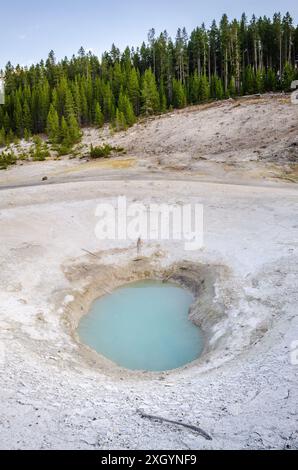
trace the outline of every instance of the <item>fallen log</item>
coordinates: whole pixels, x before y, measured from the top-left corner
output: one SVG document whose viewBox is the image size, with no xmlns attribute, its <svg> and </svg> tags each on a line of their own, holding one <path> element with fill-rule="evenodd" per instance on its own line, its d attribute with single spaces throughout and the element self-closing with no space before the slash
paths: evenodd
<svg viewBox="0 0 298 470">
<path fill-rule="evenodd" d="M 184 427 L 193 431 L 197 433 L 201 436 L 210 441 L 212 440 L 212 437 L 202 429 L 200 427 L 193 425 L 188 424 L 181 422 L 172 420 L 157 416 L 150 415 L 145 413 L 141 410 L 137 410 L 138 413 L 142 418 L 163 423 L 165 422 L 166 423 Z"/>
<path fill-rule="evenodd" d="M 91 252 L 91 251 L 84 249 L 82 249 L 82 251 L 90 255 L 91 256 L 92 256 L 96 258 L 100 259 L 100 257 L 96 255 L 97 254 Z"/>
</svg>

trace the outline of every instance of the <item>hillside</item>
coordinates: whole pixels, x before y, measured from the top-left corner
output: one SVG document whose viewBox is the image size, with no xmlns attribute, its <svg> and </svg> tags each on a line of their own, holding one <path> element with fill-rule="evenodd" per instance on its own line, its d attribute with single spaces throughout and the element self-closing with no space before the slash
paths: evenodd
<svg viewBox="0 0 298 470">
<path fill-rule="evenodd" d="M 161 177 L 166 173 L 168 177 L 174 177 L 177 172 L 198 180 L 221 181 L 237 183 L 260 180 L 265 182 L 279 180 L 297 181 L 298 143 L 297 139 L 298 121 L 298 107 L 292 104 L 289 96 L 276 94 L 230 100 L 223 102 L 191 107 L 161 116 L 141 120 L 126 132 L 112 133 L 108 125 L 102 129 L 88 128 L 83 129 L 83 139 L 76 152 L 76 157 L 70 156 L 50 158 L 43 162 L 21 162 L 15 167 L 0 173 L 0 186 L 24 184 L 39 184 L 44 176 L 49 179 L 42 184 L 64 181 L 94 179 L 101 177 L 142 177 L 144 172 Z M 88 157 L 91 144 L 98 147 L 107 144 L 125 149 L 120 155 L 114 155 L 109 159 L 92 160 Z M 23 143 L 21 147 L 28 147 L 28 143 Z"/>
</svg>

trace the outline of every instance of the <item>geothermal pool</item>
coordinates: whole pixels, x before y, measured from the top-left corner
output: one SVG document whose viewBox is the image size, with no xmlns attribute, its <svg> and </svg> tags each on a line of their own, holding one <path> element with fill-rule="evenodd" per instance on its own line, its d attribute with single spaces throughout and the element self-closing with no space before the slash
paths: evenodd
<svg viewBox="0 0 298 470">
<path fill-rule="evenodd" d="M 172 283 L 164 283 L 157 281 L 144 281 L 126 285 L 105 296 L 100 298 L 94 302 L 88 314 L 81 319 L 78 330 L 80 340 L 87 345 L 119 366 L 131 370 L 154 371 L 165 371 L 175 369 L 185 365 L 195 360 L 201 355 L 203 348 L 203 336 L 201 330 L 188 319 L 189 308 L 193 301 L 193 295 L 188 291 Z"/>
</svg>

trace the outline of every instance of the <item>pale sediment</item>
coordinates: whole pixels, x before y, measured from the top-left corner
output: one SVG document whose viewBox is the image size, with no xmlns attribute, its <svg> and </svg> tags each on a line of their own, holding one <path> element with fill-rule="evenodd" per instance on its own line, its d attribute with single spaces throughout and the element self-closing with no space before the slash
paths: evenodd
<svg viewBox="0 0 298 470">
<path fill-rule="evenodd" d="M 131 156 L 144 161 L 129 170 L 103 170 L 101 166 L 79 170 L 80 162 L 64 161 L 18 167 L 1 174 L 0 187 L 37 181 L 41 185 L 41 176 L 49 176 L 48 184 L 58 180 L 61 184 L 2 190 L 0 201 L 0 367 L 1 379 L 0 422 L 0 448 L 51 449 L 66 448 L 89 449 L 271 449 L 297 448 L 297 404 L 298 386 L 295 348 L 298 328 L 297 307 L 297 186 L 289 182 L 277 182 L 267 173 L 265 182 L 259 167 L 251 159 L 264 138 L 259 119 L 265 120 L 267 149 L 260 149 L 263 163 L 276 145 L 272 139 L 274 128 L 283 125 L 279 133 L 287 131 L 278 144 L 278 149 L 288 147 L 295 134 L 289 128 L 298 108 L 270 99 L 236 107 L 230 102 L 207 110 L 203 128 L 199 111 L 178 113 L 153 122 L 141 131 L 144 140 L 138 137 L 138 128 L 112 138 L 115 145 L 124 145 L 131 137 Z M 205 352 L 198 361 L 178 370 L 162 374 L 132 373 L 115 366 L 81 344 L 75 334 L 77 324 L 95 298 L 125 283 L 147 278 L 164 279 L 179 283 L 192 291 L 196 299 L 190 313 L 191 320 L 202 327 L 205 337 Z M 142 261 L 134 261 L 136 250 L 135 244 L 101 242 L 94 236 L 97 203 L 116 203 L 118 195 L 126 195 L 129 202 L 158 203 L 199 203 L 204 205 L 205 221 L 205 243 L 202 250 L 186 253 L 182 243 L 153 242 L 144 244 Z M 137 411 L 141 409 L 146 414 L 188 423 L 203 428 L 214 439 L 209 442 L 189 430 L 144 420 Z M 161 171 L 166 160 L 157 161 L 167 150 L 173 157 L 173 165 L 182 159 L 181 151 L 191 153 L 193 173 L 175 172 L 165 174 Z M 220 155 L 220 139 L 214 140 L 210 134 L 218 132 L 224 140 L 227 168 L 213 160 Z M 212 171 L 201 180 L 196 171 L 207 170 L 212 162 Z M 208 146 L 211 140 L 214 158 L 206 162 Z M 246 161 L 252 171 L 248 182 L 243 170 Z M 147 172 L 146 165 L 153 165 L 157 178 Z M 183 129 L 189 129 L 183 146 L 184 131 L 177 132 L 179 122 Z M 236 168 L 229 166 L 230 149 Z M 220 180 L 221 184 L 206 182 L 206 178 Z M 201 146 L 201 139 L 207 127 L 209 131 Z M 273 118 L 268 126 L 268 115 L 275 110 Z M 237 144 L 239 138 L 244 146 L 239 150 Z M 249 115 L 253 124 L 245 123 Z M 146 149 L 141 157 L 143 142 Z"/>
<path fill-rule="evenodd" d="M 94 262 L 90 265 L 86 263 L 65 267 L 65 273 L 70 282 L 74 284 L 74 290 L 69 290 L 62 320 L 65 327 L 79 347 L 79 353 L 86 362 L 86 367 L 97 368 L 107 374 L 146 378 L 152 377 L 155 373 L 124 370 L 81 343 L 77 330 L 80 318 L 87 314 L 94 300 L 102 296 L 109 294 L 115 289 L 126 284 L 142 280 L 154 279 L 164 281 L 172 281 L 190 290 L 194 296 L 194 302 L 190 309 L 190 320 L 202 330 L 204 337 L 204 350 L 199 359 L 181 368 L 185 370 L 194 367 L 204 370 L 208 370 L 231 359 L 248 347 L 266 332 L 268 328 L 261 328 L 257 321 L 258 328 L 247 326 L 244 336 L 242 324 L 232 320 L 231 317 L 242 301 L 242 309 L 247 308 L 245 315 L 248 315 L 249 307 L 245 300 L 245 295 L 228 268 L 222 265 L 201 264 L 188 261 L 180 262 L 167 266 L 162 266 L 162 261 L 159 254 L 153 254 L 149 258 L 143 257 L 122 266 L 113 266 Z M 83 288 L 75 289 L 76 281 L 80 283 L 82 279 L 82 273 L 85 280 Z M 179 369 L 163 373 L 168 375 L 179 372 Z M 93 253 L 94 258 L 100 259 L 100 254 Z M 257 318 L 256 312 L 251 313 Z"/>
</svg>

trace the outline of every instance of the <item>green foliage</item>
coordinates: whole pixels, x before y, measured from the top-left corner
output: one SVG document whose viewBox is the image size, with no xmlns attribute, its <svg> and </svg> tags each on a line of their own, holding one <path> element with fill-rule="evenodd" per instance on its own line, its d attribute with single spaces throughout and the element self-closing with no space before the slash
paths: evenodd
<svg viewBox="0 0 298 470">
<path fill-rule="evenodd" d="M 113 152 L 116 153 L 123 153 L 124 149 L 123 148 L 110 146 L 109 144 L 104 144 L 103 146 L 99 146 L 95 147 L 91 144 L 90 153 L 90 157 L 95 159 L 98 158 L 109 158 Z"/>
<path fill-rule="evenodd" d="M 102 92 L 101 90 L 102 97 L 102 101 L 103 111 L 105 119 L 105 121 L 110 122 L 112 122 L 115 116 L 116 111 L 115 104 L 115 98 L 112 92 L 111 88 L 110 83 L 104 83 L 102 87 Z"/>
<path fill-rule="evenodd" d="M 30 131 L 26 128 L 24 130 L 24 137 L 25 141 L 29 142 L 28 141 L 30 140 L 31 136 L 31 135 Z"/>
<path fill-rule="evenodd" d="M 70 137 L 69 128 L 66 120 L 64 116 L 62 116 L 60 131 L 59 136 L 59 141 L 62 145 L 66 146 L 70 146 Z"/>
<path fill-rule="evenodd" d="M 132 68 L 129 75 L 128 84 L 128 92 L 129 98 L 133 106 L 133 109 L 136 116 L 140 113 L 140 100 L 141 96 L 140 87 L 140 81 L 138 73 L 135 68 Z"/>
<path fill-rule="evenodd" d="M 49 137 L 51 143 L 56 144 L 59 140 L 59 131 L 60 133 L 59 124 L 59 117 L 57 112 L 53 105 L 54 104 L 51 104 L 47 119 L 47 133 Z"/>
<path fill-rule="evenodd" d="M 27 152 L 22 150 L 18 153 L 18 155 L 17 159 L 20 161 L 27 161 L 29 158 L 29 156 Z"/>
<path fill-rule="evenodd" d="M 19 96 L 17 93 L 15 100 L 15 105 L 14 110 L 13 117 L 16 133 L 18 136 L 22 136 L 23 134 L 23 119 L 21 102 L 19 98 Z"/>
<path fill-rule="evenodd" d="M 167 99 L 165 90 L 163 82 L 160 85 L 159 89 L 159 93 L 160 111 L 161 113 L 165 113 L 167 110 Z"/>
<path fill-rule="evenodd" d="M 3 126 L 1 130 L 0 128 L 0 147 L 4 147 L 6 144 L 6 135 L 4 127 Z"/>
<path fill-rule="evenodd" d="M 128 129 L 126 128 L 128 127 L 126 122 L 124 113 L 117 108 L 116 112 L 116 116 L 113 124 L 113 128 L 118 132 Z"/>
<path fill-rule="evenodd" d="M 229 96 L 234 97 L 237 95 L 237 91 L 236 87 L 235 78 L 233 77 L 232 76 L 229 84 L 229 88 L 228 90 L 229 92 Z"/>
<path fill-rule="evenodd" d="M 121 90 L 118 103 L 118 119 L 120 114 L 122 120 L 124 116 L 123 121 L 127 127 L 131 126 L 136 122 L 136 118 L 134 112 L 133 107 L 127 95 L 125 95 Z M 117 121 L 117 117 L 116 115 L 116 119 Z"/>
<path fill-rule="evenodd" d="M 222 80 L 216 75 L 214 75 L 211 80 L 211 94 L 212 98 L 219 100 L 220 100 L 224 99 L 225 95 Z"/>
<path fill-rule="evenodd" d="M 26 138 L 26 135 L 30 135 L 32 130 L 32 117 L 30 108 L 28 103 L 26 99 L 23 106 L 23 117 L 22 115 L 23 129 L 24 129 L 23 134 L 24 138 Z"/>
<path fill-rule="evenodd" d="M 203 75 L 200 80 L 199 87 L 199 101 L 201 102 L 205 102 L 209 100 L 210 96 L 210 85 L 206 75 Z"/>
<path fill-rule="evenodd" d="M 68 142 L 70 146 L 72 146 L 80 141 L 81 137 L 81 132 L 76 118 L 74 114 L 71 114 L 68 119 Z"/>
<path fill-rule="evenodd" d="M 50 153 L 47 144 L 40 137 L 36 136 L 33 140 L 33 145 L 30 150 L 30 155 L 34 162 L 35 161 L 43 161 L 50 156 Z"/>
<path fill-rule="evenodd" d="M 173 104 L 175 108 L 182 108 L 186 106 L 186 97 L 185 90 L 182 83 L 179 81 L 175 79 L 173 81 Z"/>
<path fill-rule="evenodd" d="M 264 71 L 258 70 L 255 75 L 255 81 L 254 90 L 256 93 L 260 93 L 264 92 L 265 86 L 265 78 L 263 72 Z"/>
<path fill-rule="evenodd" d="M 199 102 L 200 96 L 200 78 L 198 74 L 197 70 L 196 70 L 190 82 L 190 101 L 192 104 L 196 104 Z"/>
<path fill-rule="evenodd" d="M 99 103 L 100 102 L 97 102 L 95 108 L 95 117 L 94 122 L 97 127 L 100 128 L 103 126 L 104 122 L 104 116 L 102 112 L 101 107 Z"/>
<path fill-rule="evenodd" d="M 53 136 L 50 141 L 54 144 L 53 149 L 57 151 L 60 156 L 68 154 L 72 152 L 73 146 L 79 142 L 81 138 L 81 132 L 76 118 L 74 114 L 70 114 L 69 118 L 67 120 L 63 115 L 62 117 L 60 126 L 57 129 L 57 122 L 55 112 L 54 117 L 52 129 L 53 129 Z M 50 126 L 47 128 L 50 129 Z"/>
<path fill-rule="evenodd" d="M 270 67 L 267 71 L 267 73 L 265 79 L 265 87 L 266 91 L 276 91 L 278 86 L 277 80 L 277 76 L 275 71 L 271 68 Z"/>
<path fill-rule="evenodd" d="M 243 90 L 244 94 L 248 94 L 249 95 L 255 93 L 255 75 L 252 66 L 248 66 L 245 70 L 244 75 Z"/>
<path fill-rule="evenodd" d="M 155 77 L 151 69 L 146 70 L 144 75 L 141 95 L 142 97 L 142 110 L 145 115 L 156 114 L 159 110 L 160 104 L 159 95 L 156 83 Z"/>
<path fill-rule="evenodd" d="M 292 90 L 291 89 L 291 84 L 295 78 L 295 71 L 293 67 L 290 63 L 287 62 L 285 65 L 282 77 L 282 86 L 283 90 L 288 91 Z"/>
<path fill-rule="evenodd" d="M 17 160 L 17 158 L 14 152 L 10 149 L 6 150 L 8 151 L 2 151 L 4 152 L 0 153 L 0 170 L 3 170 L 8 168 L 8 166 L 16 164 Z"/>
</svg>

